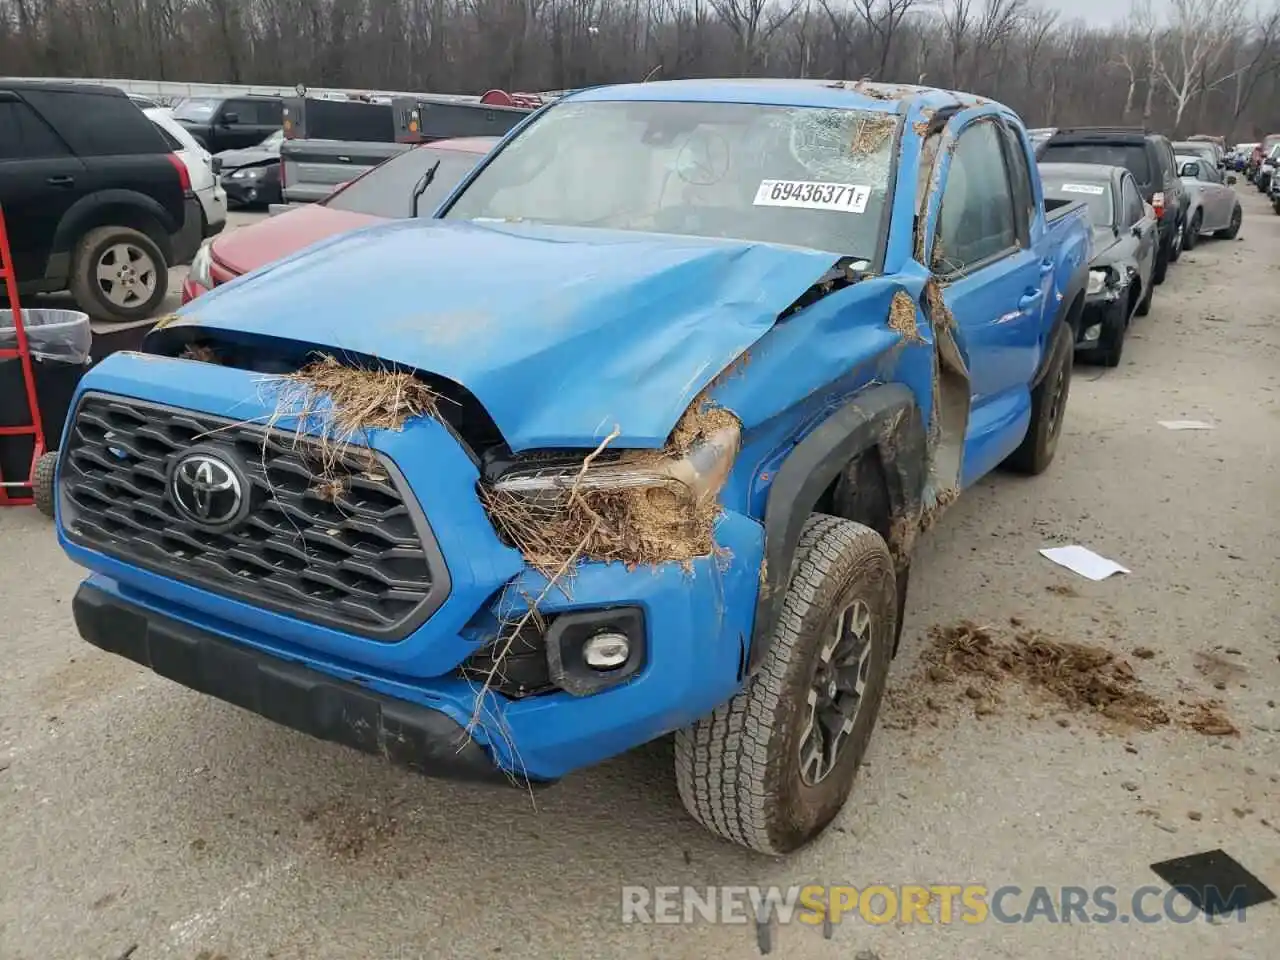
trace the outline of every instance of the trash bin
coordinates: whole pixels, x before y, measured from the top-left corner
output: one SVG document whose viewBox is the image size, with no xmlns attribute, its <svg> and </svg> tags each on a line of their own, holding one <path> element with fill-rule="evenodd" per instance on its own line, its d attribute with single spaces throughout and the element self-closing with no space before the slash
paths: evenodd
<svg viewBox="0 0 1280 960">
<path fill-rule="evenodd" d="M 21 311 L 30 352 L 38 405 L 48 450 L 57 449 L 76 387 L 89 366 L 92 332 L 88 315 L 75 310 L 27 308 Z M 0 426 L 24 426 L 31 422 L 20 358 L 0 359 Z M 28 479 L 34 444 L 32 436 L 0 436 L 0 474 L 7 483 Z M 12 309 L 0 309 L 0 350 L 15 349 L 18 345 Z M 9 491 L 21 496 L 21 490 Z"/>
</svg>

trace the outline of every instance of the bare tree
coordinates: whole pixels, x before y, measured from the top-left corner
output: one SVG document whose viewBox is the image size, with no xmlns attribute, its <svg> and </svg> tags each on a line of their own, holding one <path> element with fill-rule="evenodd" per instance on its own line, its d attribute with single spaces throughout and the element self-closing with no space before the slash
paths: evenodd
<svg viewBox="0 0 1280 960">
<path fill-rule="evenodd" d="M 781 7 L 773 6 L 769 0 L 710 0 L 711 5 L 720 18 L 732 32 L 738 43 L 738 67 L 744 74 L 751 74 L 761 58 L 763 45 L 794 15 L 799 7 L 800 0 L 791 0 L 789 6 Z"/>
<path fill-rule="evenodd" d="M 854 0 L 857 12 L 874 38 L 877 50 L 875 71 L 872 75 L 874 79 L 884 80 L 895 35 L 904 18 L 916 7 L 922 4 L 923 0 Z"/>
<path fill-rule="evenodd" d="M 1215 71 L 1231 38 L 1236 35 L 1241 25 L 1243 10 L 1242 0 L 1172 0 L 1172 20 L 1166 43 L 1171 55 L 1157 59 L 1157 72 L 1172 98 L 1174 106 L 1174 126 L 1180 125 L 1187 107 L 1193 97 L 1207 89 L 1209 72 Z"/>
</svg>

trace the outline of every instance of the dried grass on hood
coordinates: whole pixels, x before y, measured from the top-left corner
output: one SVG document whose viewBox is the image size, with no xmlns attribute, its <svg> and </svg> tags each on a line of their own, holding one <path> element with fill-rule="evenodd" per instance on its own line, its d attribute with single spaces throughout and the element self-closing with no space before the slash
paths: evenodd
<svg viewBox="0 0 1280 960">
<path fill-rule="evenodd" d="M 407 421 L 419 417 L 438 418 L 440 396 L 410 372 L 345 365 L 331 355 L 322 355 L 295 372 L 270 378 L 277 389 L 275 406 L 267 426 L 273 426 L 282 418 L 297 417 L 297 435 L 301 440 L 308 422 L 314 419 L 320 423 L 319 434 L 304 434 L 319 443 L 321 463 L 316 478 L 322 488 L 342 483 L 342 471 L 350 446 L 374 429 L 400 431 Z"/>
<path fill-rule="evenodd" d="M 713 528 L 720 509 L 714 491 L 692 502 L 666 487 L 591 488 L 583 484 L 604 448 L 604 443 L 585 459 L 575 481 L 566 488 L 542 494 L 517 494 L 482 486 L 481 497 L 492 521 L 505 539 L 519 549 L 528 564 L 547 575 L 578 558 L 636 566 L 675 562 L 685 564 L 714 552 Z M 643 469 L 688 453 L 696 444 L 738 421 L 728 410 L 695 403 L 678 423 L 663 451 L 629 453 L 612 463 Z"/>
</svg>

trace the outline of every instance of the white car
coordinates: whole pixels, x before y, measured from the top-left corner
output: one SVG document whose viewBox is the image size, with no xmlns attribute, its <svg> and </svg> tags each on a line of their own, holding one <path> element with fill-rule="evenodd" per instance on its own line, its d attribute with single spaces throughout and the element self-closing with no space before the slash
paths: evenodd
<svg viewBox="0 0 1280 960">
<path fill-rule="evenodd" d="M 201 203 L 205 218 L 204 236 L 211 236 L 221 231 L 225 224 L 227 213 L 227 198 L 218 176 L 214 174 L 212 157 L 173 116 L 168 108 L 154 107 L 143 110 L 144 114 L 161 130 L 166 142 L 187 168 L 193 191 Z"/>
</svg>

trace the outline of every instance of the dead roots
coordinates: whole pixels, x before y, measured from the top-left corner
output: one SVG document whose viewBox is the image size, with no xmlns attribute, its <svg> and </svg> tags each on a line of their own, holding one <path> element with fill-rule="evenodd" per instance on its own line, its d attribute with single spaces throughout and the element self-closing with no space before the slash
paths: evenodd
<svg viewBox="0 0 1280 960">
<path fill-rule="evenodd" d="M 652 485 L 598 488 L 584 483 L 607 443 L 617 436 L 616 432 L 585 459 L 573 483 L 564 488 L 534 494 L 509 492 L 482 487 L 481 497 L 494 524 L 505 539 L 518 548 L 531 566 L 546 574 L 563 566 L 570 558 L 608 562 L 617 561 L 632 566 L 677 562 L 684 564 L 714 551 L 713 528 L 719 509 L 714 492 L 702 497 L 690 496 L 685 485 L 674 479 Z M 663 452 L 627 453 L 610 465 L 661 474 L 661 467 L 737 420 L 725 409 L 695 405 L 679 422 Z"/>
</svg>

